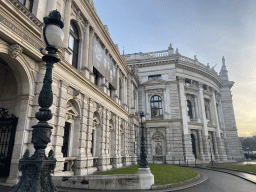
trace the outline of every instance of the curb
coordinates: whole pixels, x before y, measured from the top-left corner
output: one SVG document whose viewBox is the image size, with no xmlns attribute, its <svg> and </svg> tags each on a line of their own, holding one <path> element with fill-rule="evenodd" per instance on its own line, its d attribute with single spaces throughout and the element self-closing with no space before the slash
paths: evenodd
<svg viewBox="0 0 256 192">
<path fill-rule="evenodd" d="M 177 187 L 176 187 L 172 189 L 170 188 L 165 190 L 165 192 L 177 191 L 190 188 L 201 184 L 206 181 L 207 181 L 208 177 L 207 175 L 200 172 L 198 172 L 200 176 L 200 177 L 197 181 L 193 182 Z"/>
<path fill-rule="evenodd" d="M 222 170 L 217 168 L 213 169 L 214 168 L 207 168 L 199 167 L 195 167 L 193 168 L 205 169 L 215 171 L 226 173 L 240 178 L 248 181 L 252 183 L 256 184 L 256 182 L 248 179 L 246 178 L 231 172 L 228 171 L 232 171 L 230 170 L 232 169 L 225 171 L 224 172 L 225 169 Z M 233 171 L 235 171 L 235 170 L 231 170 Z M 242 172 L 245 173 L 247 172 Z M 249 174 L 248 172 L 247 174 Z"/>
<path fill-rule="evenodd" d="M 163 185 L 153 185 L 151 189 L 153 190 L 156 189 L 165 189 L 173 187 L 175 187 L 189 183 L 195 180 L 200 178 L 200 173 L 196 172 L 198 173 L 197 176 L 188 180 L 183 181 L 176 183 L 169 184 Z"/>
</svg>

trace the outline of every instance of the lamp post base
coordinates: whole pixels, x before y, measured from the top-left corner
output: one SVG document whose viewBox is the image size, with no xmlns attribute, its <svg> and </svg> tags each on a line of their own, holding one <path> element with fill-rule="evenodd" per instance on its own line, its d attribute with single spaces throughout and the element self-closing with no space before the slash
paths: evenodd
<svg viewBox="0 0 256 192">
<path fill-rule="evenodd" d="M 154 175 L 151 173 L 150 168 L 138 168 L 139 181 L 140 185 L 140 189 L 151 189 L 152 187 L 153 184 L 154 186 Z"/>
<path fill-rule="evenodd" d="M 19 182 L 11 191 L 12 192 L 43 192 L 41 191 L 48 192 L 57 192 L 57 188 L 54 185 L 52 181 L 51 175 L 51 171 L 54 170 L 56 164 L 56 160 L 54 157 L 52 149 L 49 153 L 48 158 L 45 154 L 45 150 L 43 149 L 38 149 L 30 158 L 29 155 L 29 150 L 26 150 L 22 159 L 20 159 L 19 164 L 19 171 L 22 171 L 22 175 Z"/>
</svg>

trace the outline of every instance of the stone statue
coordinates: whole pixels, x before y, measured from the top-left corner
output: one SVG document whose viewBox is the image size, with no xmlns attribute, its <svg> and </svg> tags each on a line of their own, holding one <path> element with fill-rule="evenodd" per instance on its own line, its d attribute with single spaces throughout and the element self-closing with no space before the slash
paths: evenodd
<svg viewBox="0 0 256 192">
<path fill-rule="evenodd" d="M 175 52 L 178 56 L 180 54 L 178 48 L 176 48 L 176 52 Z"/>
<path fill-rule="evenodd" d="M 194 60 L 197 61 L 197 55 L 194 55 Z"/>
<path fill-rule="evenodd" d="M 172 46 L 171 42 L 168 48 L 169 49 L 173 49 Z"/>
<path fill-rule="evenodd" d="M 158 144 L 155 146 L 156 155 L 162 155 L 162 145 L 161 147 L 160 143 L 156 143 Z"/>
<path fill-rule="evenodd" d="M 222 61 L 222 65 L 225 66 L 225 59 L 223 55 Z"/>
</svg>

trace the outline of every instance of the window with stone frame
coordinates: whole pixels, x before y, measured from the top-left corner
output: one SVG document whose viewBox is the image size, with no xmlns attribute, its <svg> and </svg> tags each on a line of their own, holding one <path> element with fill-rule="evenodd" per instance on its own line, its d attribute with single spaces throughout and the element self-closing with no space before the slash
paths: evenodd
<svg viewBox="0 0 256 192">
<path fill-rule="evenodd" d="M 94 66 L 93 68 L 94 80 L 94 84 L 99 87 L 100 85 L 100 79 L 102 76 L 99 72 Z"/>
<path fill-rule="evenodd" d="M 190 118 L 190 120 L 196 120 L 197 118 L 195 102 L 195 96 L 191 94 L 186 94 L 187 104 L 187 109 L 188 115 Z"/>
<path fill-rule="evenodd" d="M 133 90 L 133 107 L 135 110 L 136 106 L 136 101 L 137 97 L 136 94 L 136 90 Z"/>
<path fill-rule="evenodd" d="M 23 4 L 28 10 L 32 12 L 34 0 L 19 0 L 19 2 Z"/>
<path fill-rule="evenodd" d="M 193 115 L 192 104 L 190 100 L 187 100 L 187 104 L 188 116 L 191 118 L 189 119 L 193 119 Z"/>
<path fill-rule="evenodd" d="M 155 95 L 153 96 L 152 96 L 150 100 L 151 108 L 151 117 L 161 117 L 163 115 L 162 104 L 162 100 L 160 96 L 156 95 Z"/>
<path fill-rule="evenodd" d="M 77 68 L 78 57 L 79 41 L 79 35 L 77 27 L 75 23 L 73 22 L 75 21 L 71 21 L 70 23 L 70 27 L 69 42 L 69 51 L 71 52 L 70 59 L 69 63 L 76 68 Z"/>
<path fill-rule="evenodd" d="M 210 121 L 211 120 L 210 107 L 210 100 L 208 99 L 204 99 L 205 109 L 205 111 L 206 119 Z"/>
<path fill-rule="evenodd" d="M 150 80 L 154 78 L 158 79 L 162 79 L 161 74 L 156 74 L 158 75 L 152 75 L 148 76 L 148 80 Z"/>
<path fill-rule="evenodd" d="M 119 79 L 119 97 L 120 101 L 122 101 L 123 87 L 121 79 Z"/>
</svg>

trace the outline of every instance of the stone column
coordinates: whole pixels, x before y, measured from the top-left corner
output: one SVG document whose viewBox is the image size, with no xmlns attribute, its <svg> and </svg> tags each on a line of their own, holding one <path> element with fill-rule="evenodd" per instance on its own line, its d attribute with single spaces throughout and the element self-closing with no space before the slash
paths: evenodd
<svg viewBox="0 0 256 192">
<path fill-rule="evenodd" d="M 117 83 L 117 88 L 115 92 L 115 96 L 114 99 L 116 103 L 119 103 L 119 67 L 117 64 L 116 69 Z"/>
<path fill-rule="evenodd" d="M 115 155 L 112 166 L 115 168 L 117 168 L 121 167 L 119 163 L 120 161 L 119 146 L 119 119 L 117 115 L 115 118 Z"/>
<path fill-rule="evenodd" d="M 153 157 L 152 144 L 152 140 L 150 136 L 150 128 L 147 128 L 144 123 L 145 130 L 144 128 L 145 138 L 146 149 L 147 159 L 148 163 L 153 163 Z"/>
<path fill-rule="evenodd" d="M 28 117 L 31 117 L 31 112 L 33 96 L 31 95 L 19 95 L 18 97 L 15 111 L 17 111 L 18 115 L 17 115 L 19 118 L 16 130 L 14 146 L 13 147 L 12 160 L 11 160 L 9 176 L 6 182 L 7 183 L 13 185 L 18 183 L 19 179 L 18 161 L 23 155 L 26 149 L 26 145 L 31 142 L 28 138 L 29 133 L 31 129 L 30 126 L 31 125 L 30 120 Z M 37 100 L 33 100 L 36 101 L 37 103 Z M 32 152 L 34 151 L 29 150 Z"/>
<path fill-rule="evenodd" d="M 108 110 L 103 107 L 102 108 L 102 122 L 101 139 L 100 156 L 98 159 L 97 168 L 101 171 L 106 171 L 107 169 L 107 165 L 106 152 L 105 148 L 106 144 L 106 131 L 107 127 L 106 127 L 108 119 L 107 120 L 107 116 Z"/>
<path fill-rule="evenodd" d="M 216 139 L 215 137 L 217 144 L 217 146 L 219 154 L 219 160 L 223 160 L 227 159 L 226 155 L 224 153 L 224 146 L 222 145 L 220 133 L 220 125 L 219 120 L 220 122 L 218 112 L 216 104 L 216 96 L 214 91 L 213 93 L 213 103 L 214 113 L 216 121 L 216 128 L 217 126 L 216 133 Z"/>
<path fill-rule="evenodd" d="M 92 143 L 91 144 L 92 138 L 93 122 L 93 102 L 94 102 L 90 97 L 88 100 L 88 105 L 87 103 L 88 108 L 87 125 L 87 132 L 86 147 L 87 163 L 88 174 L 92 174 L 95 170 L 95 168 L 93 166 L 93 159 L 91 151 Z"/>
<path fill-rule="evenodd" d="M 68 85 L 67 83 L 63 81 L 59 81 L 57 87 L 58 85 L 59 91 L 57 98 L 56 110 L 55 127 L 55 132 L 52 134 L 55 135 L 55 141 L 53 145 L 53 147 L 56 159 L 57 159 L 55 171 L 54 169 L 54 175 L 57 175 L 62 172 L 64 166 L 64 162 L 65 160 L 63 157 L 62 149 L 63 141 L 64 131 L 63 127 L 65 126 L 66 117 L 66 113 L 67 93 Z"/>
<path fill-rule="evenodd" d="M 203 89 L 202 85 L 204 84 L 199 83 L 199 100 L 200 112 L 201 120 L 203 124 L 202 135 L 203 146 L 204 152 L 205 160 L 210 160 L 210 149 L 208 141 L 208 132 L 207 121 L 205 112 L 204 97 L 203 93 Z"/>
<path fill-rule="evenodd" d="M 64 25 L 63 30 L 64 34 L 63 47 L 64 48 L 68 49 L 69 39 L 70 23 L 71 8 L 71 4 L 72 0 L 68 0 L 66 1 L 65 10 Z"/>
<path fill-rule="evenodd" d="M 196 103 L 192 102 L 192 117 L 194 121 L 196 118 L 195 104 Z"/>
<path fill-rule="evenodd" d="M 198 134 L 199 146 L 199 159 L 203 161 L 205 160 L 205 157 L 203 153 L 203 144 L 202 139 L 201 130 L 198 130 Z"/>
<path fill-rule="evenodd" d="M 93 42 L 94 34 L 94 30 L 91 26 L 90 30 L 89 39 L 89 46 L 88 61 L 88 67 L 90 74 L 90 78 L 91 82 L 95 83 L 94 82 L 93 67 L 93 59 L 92 61 L 93 53 Z"/>
<path fill-rule="evenodd" d="M 217 132 L 213 132 L 213 139 L 212 137 L 213 142 L 214 152 L 215 159 L 219 160 L 218 148 L 217 147 L 216 133 Z"/>
<path fill-rule="evenodd" d="M 166 134 L 165 138 L 166 142 L 166 164 L 170 164 L 174 163 L 172 162 L 173 158 L 172 160 L 171 146 L 171 142 L 170 138 L 171 130 L 169 123 L 168 126 L 166 129 Z"/>
<path fill-rule="evenodd" d="M 83 60 L 81 66 L 81 70 L 83 75 L 89 79 L 90 78 L 89 65 L 89 50 L 90 42 L 89 44 L 90 40 L 89 36 L 90 34 L 90 28 L 88 20 L 85 25 L 84 35 L 83 50 Z"/>
<path fill-rule="evenodd" d="M 48 0 L 47 3 L 47 8 L 46 15 L 47 15 L 51 12 L 49 11 L 56 10 L 57 4 L 57 0 Z M 58 11 L 60 11 L 59 9 Z"/>
<path fill-rule="evenodd" d="M 131 157 L 131 161 L 132 165 L 136 165 L 137 163 L 137 157 L 134 149 L 135 147 L 135 127 L 133 123 L 131 126 L 132 131 L 131 129 L 131 140 L 132 144 L 131 149 L 132 147 L 131 151 L 132 149 Z"/>
<path fill-rule="evenodd" d="M 192 146 L 191 137 L 189 133 L 188 126 L 188 122 L 187 107 L 186 103 L 187 103 L 186 99 L 185 92 L 184 88 L 185 80 L 183 77 L 179 77 L 179 84 L 180 98 L 181 108 L 182 116 L 183 134 L 183 138 L 184 152 L 186 160 L 194 160 L 194 156 L 192 152 Z"/>
<path fill-rule="evenodd" d="M 86 149 L 87 135 L 87 127 L 88 117 L 87 119 L 88 111 L 88 98 L 84 98 L 86 97 L 83 95 L 81 97 L 82 104 L 81 109 L 81 113 L 80 130 L 79 137 L 78 156 L 75 161 L 75 167 L 74 171 L 75 175 L 87 175 L 87 164 Z"/>
<path fill-rule="evenodd" d="M 146 98 L 145 101 L 146 102 L 145 105 L 145 116 L 147 120 L 151 120 L 151 110 L 149 98 L 147 90 L 143 96 L 146 96 L 141 98 Z M 143 93 L 145 90 L 142 90 Z M 143 109 L 142 110 L 143 112 Z"/>
</svg>

